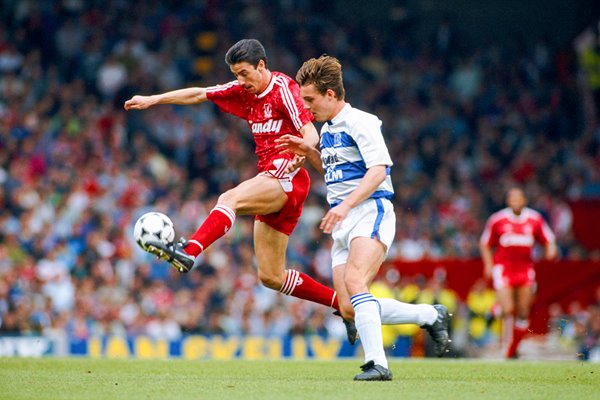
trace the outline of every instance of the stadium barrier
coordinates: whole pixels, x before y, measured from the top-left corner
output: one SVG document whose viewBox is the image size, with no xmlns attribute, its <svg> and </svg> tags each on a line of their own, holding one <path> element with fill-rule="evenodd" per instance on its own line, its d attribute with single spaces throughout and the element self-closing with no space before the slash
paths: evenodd
<svg viewBox="0 0 600 400">
<path fill-rule="evenodd" d="M 10 337 L 0 337 L 0 357 L 39 357 L 47 355 L 55 355 L 55 350 L 54 341 L 47 337 Z"/>
<path fill-rule="evenodd" d="M 203 336 L 189 335 L 175 341 L 155 340 L 147 336 L 128 337 L 114 336 L 80 339 L 67 337 L 62 331 L 46 336 L 0 336 L 0 356 L 40 357 L 50 355 L 119 358 L 162 358 L 177 357 L 189 359 L 226 359 L 233 358 L 256 359 L 328 359 L 359 356 L 360 346 L 352 346 L 344 340 L 336 338 L 325 338 L 317 335 L 301 336 L 270 337 Z M 541 262 L 536 265 L 539 288 L 531 314 L 531 329 L 533 333 L 547 333 L 549 323 L 548 308 L 553 303 L 560 304 L 566 312 L 572 302 L 577 302 L 584 308 L 599 301 L 596 294 L 600 284 L 600 261 L 564 261 L 555 262 Z M 455 292 L 460 300 L 465 301 L 473 285 L 482 275 L 482 265 L 480 260 L 443 260 L 444 261 L 396 262 L 387 263 L 381 274 L 392 268 L 397 269 L 403 279 L 420 275 L 427 279 L 437 276 L 445 276 L 445 287 Z M 424 355 L 424 344 L 420 336 L 405 332 L 399 336 L 394 335 L 386 346 L 390 355 L 398 357 L 419 357 Z"/>
<path fill-rule="evenodd" d="M 531 329 L 533 333 L 544 334 L 548 331 L 549 316 L 548 309 L 551 304 L 560 304 L 564 312 L 568 311 L 571 303 L 578 302 L 583 308 L 600 301 L 596 296 L 597 291 L 600 286 L 600 261 L 558 260 L 560 261 L 541 261 L 535 264 L 536 278 L 538 287 L 531 313 Z M 435 275 L 445 277 L 445 287 L 454 291 L 460 300 L 465 301 L 476 281 L 483 277 L 483 266 L 481 260 L 456 260 L 446 259 L 444 260 L 427 260 L 415 262 L 405 262 L 397 261 L 388 263 L 381 269 L 380 274 L 385 274 L 390 268 L 394 268 L 400 273 L 401 279 L 422 275 L 425 279 L 430 279 Z"/>
<path fill-rule="evenodd" d="M 174 341 L 151 338 L 147 336 L 126 337 L 118 336 L 94 337 L 87 339 L 80 339 L 60 337 L 0 337 L 0 356 L 17 357 L 66 356 L 80 356 L 100 358 L 171 358 L 224 360 L 239 358 L 250 360 L 281 359 L 287 358 L 328 360 L 338 358 L 359 356 L 360 345 L 351 346 L 347 341 L 336 338 L 326 338 L 318 335 L 274 337 L 248 336 L 243 337 L 215 335 L 210 336 L 190 335 Z M 410 356 L 411 339 L 407 337 L 399 337 L 391 355 L 399 357 L 406 357 Z"/>
</svg>

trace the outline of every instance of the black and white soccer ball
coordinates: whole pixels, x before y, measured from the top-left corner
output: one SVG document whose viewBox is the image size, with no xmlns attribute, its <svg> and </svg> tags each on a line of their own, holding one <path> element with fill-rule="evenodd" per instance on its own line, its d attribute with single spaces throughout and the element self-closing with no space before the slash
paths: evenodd
<svg viewBox="0 0 600 400">
<path fill-rule="evenodd" d="M 169 217 L 164 214 L 157 212 L 150 212 L 141 216 L 136 222 L 134 228 L 134 237 L 136 242 L 143 250 L 147 250 L 147 246 L 148 242 L 161 242 L 166 244 L 173 243 L 175 236 L 174 226 Z"/>
</svg>

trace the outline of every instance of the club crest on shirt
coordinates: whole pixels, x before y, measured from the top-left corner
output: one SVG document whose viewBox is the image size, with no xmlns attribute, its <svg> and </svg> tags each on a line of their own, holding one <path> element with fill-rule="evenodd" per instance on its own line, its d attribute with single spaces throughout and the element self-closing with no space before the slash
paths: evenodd
<svg viewBox="0 0 600 400">
<path fill-rule="evenodd" d="M 342 134 L 338 132 L 334 134 L 334 147 L 341 147 L 342 145 Z"/>
<path fill-rule="evenodd" d="M 272 108 L 270 103 L 265 103 L 263 106 L 264 117 L 267 118 L 272 118 Z"/>
</svg>

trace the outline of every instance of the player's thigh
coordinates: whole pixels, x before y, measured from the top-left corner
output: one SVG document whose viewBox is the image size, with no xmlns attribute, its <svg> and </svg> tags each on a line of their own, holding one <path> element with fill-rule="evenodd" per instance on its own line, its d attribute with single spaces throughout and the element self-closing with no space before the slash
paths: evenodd
<svg viewBox="0 0 600 400">
<path fill-rule="evenodd" d="M 281 287 L 285 278 L 285 263 L 286 251 L 289 238 L 288 236 L 278 231 L 261 221 L 255 220 L 254 225 L 254 243 L 255 255 L 257 260 L 259 277 L 264 284 L 269 287 L 276 286 Z"/>
<path fill-rule="evenodd" d="M 376 275 L 385 257 L 386 251 L 385 245 L 378 240 L 373 238 L 365 237 L 354 237 L 350 243 L 348 259 L 346 263 L 345 274 L 345 278 L 346 286 L 351 296 L 368 290 L 368 286 Z"/>
<path fill-rule="evenodd" d="M 528 319 L 531 306 L 533 302 L 534 292 L 532 286 L 528 285 L 526 286 L 522 286 L 516 289 L 517 290 L 516 309 L 516 313 L 518 317 Z"/>
<path fill-rule="evenodd" d="M 345 264 L 341 264 L 333 267 L 332 274 L 333 284 L 338 298 L 338 302 L 342 316 L 346 319 L 353 320 L 354 316 L 354 310 L 350 301 L 350 296 L 347 290 L 345 282 Z"/>
<path fill-rule="evenodd" d="M 226 205 L 235 210 L 238 215 L 264 215 L 278 212 L 282 209 L 288 199 L 278 180 L 272 177 L 264 175 L 258 175 L 241 183 L 234 188 L 229 190 L 220 196 L 219 203 Z"/>
<path fill-rule="evenodd" d="M 501 308 L 504 315 L 512 314 L 514 310 L 514 288 L 506 286 L 508 287 L 503 287 L 496 290 L 497 301 Z"/>
</svg>

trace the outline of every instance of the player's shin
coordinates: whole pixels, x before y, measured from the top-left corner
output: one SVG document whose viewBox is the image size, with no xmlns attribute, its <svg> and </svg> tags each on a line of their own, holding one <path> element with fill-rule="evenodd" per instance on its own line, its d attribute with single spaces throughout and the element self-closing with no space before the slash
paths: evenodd
<svg viewBox="0 0 600 400">
<path fill-rule="evenodd" d="M 369 292 L 351 296 L 351 300 L 355 313 L 355 322 L 365 354 L 365 362 L 373 361 L 376 364 L 388 368 L 388 363 L 384 352 L 381 326 L 381 322 L 379 306 L 377 301 Z"/>
<path fill-rule="evenodd" d="M 517 350 L 520 343 L 527 334 L 529 329 L 529 320 L 523 319 L 516 319 L 513 326 L 512 333 L 512 340 L 508 348 L 506 355 L 507 358 L 517 358 L 518 354 Z"/>
<path fill-rule="evenodd" d="M 236 216 L 235 212 L 230 208 L 226 206 L 218 204 L 210 213 L 204 222 L 192 236 L 188 240 L 188 244 L 185 248 L 185 250 L 189 255 L 197 256 L 220 237 L 224 236 L 234 223 Z"/>
</svg>

